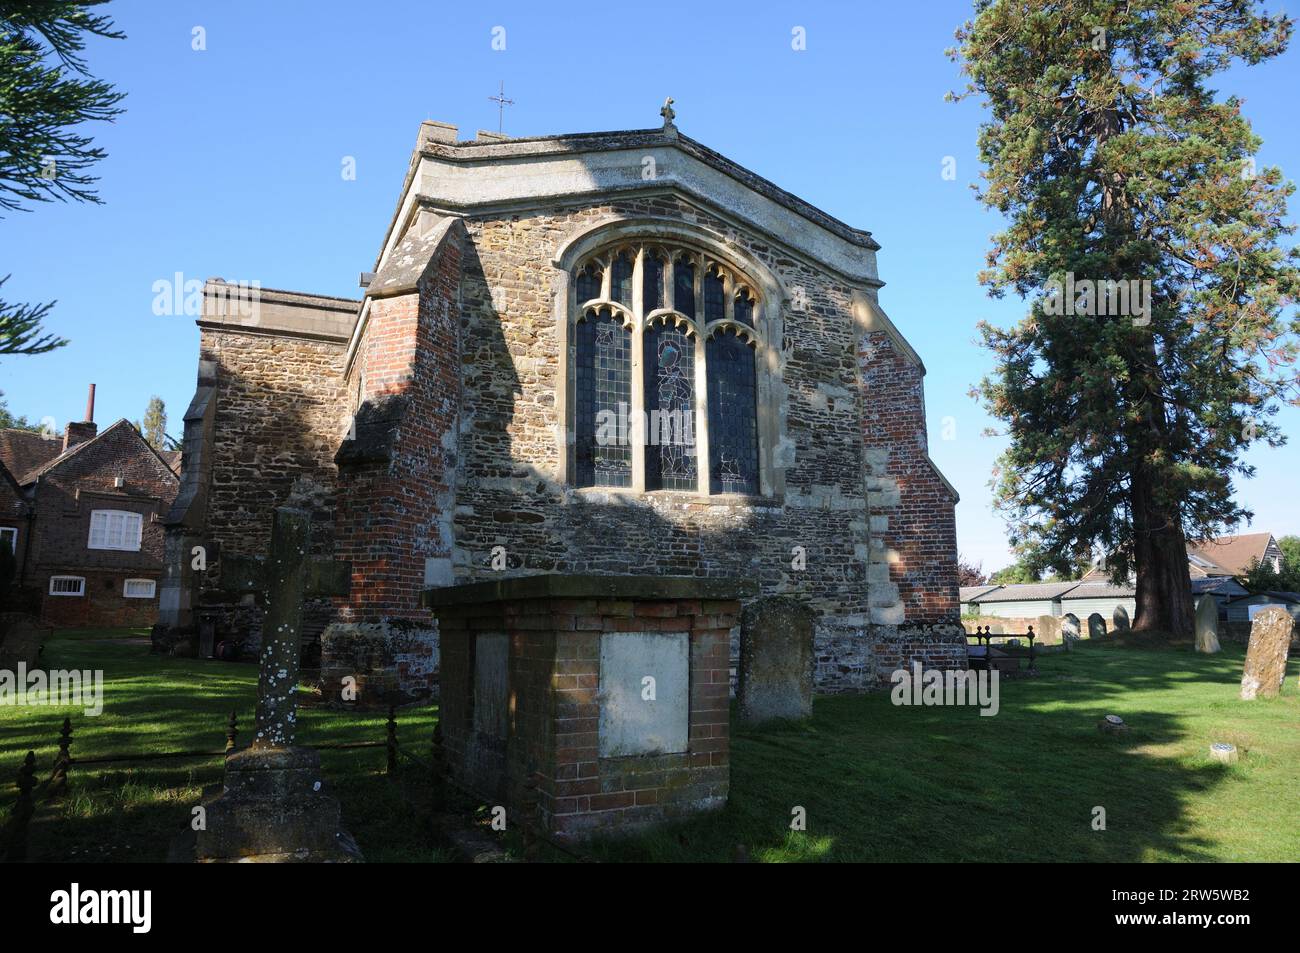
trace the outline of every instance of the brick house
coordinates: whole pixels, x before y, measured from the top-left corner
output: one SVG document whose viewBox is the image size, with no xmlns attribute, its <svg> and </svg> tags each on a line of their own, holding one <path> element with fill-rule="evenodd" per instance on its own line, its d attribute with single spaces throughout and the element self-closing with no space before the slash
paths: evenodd
<svg viewBox="0 0 1300 953">
<path fill-rule="evenodd" d="M 764 594 L 794 596 L 817 611 L 815 680 L 822 691 L 871 690 L 910 661 L 965 667 L 965 643 L 959 628 L 954 491 L 928 457 L 921 359 L 880 305 L 875 240 L 678 132 L 670 117 L 656 129 L 516 139 L 485 133 L 465 142 L 445 123 L 422 123 L 399 199 L 360 301 L 242 287 L 213 278 L 204 290 L 198 389 L 186 415 L 183 485 L 170 515 L 160 639 L 179 637 L 208 622 L 222 638 L 257 644 L 256 600 L 217 592 L 216 573 L 191 571 L 190 551 L 263 553 L 273 506 L 289 503 L 312 511 L 316 549 L 352 561 L 352 595 L 313 607 L 311 633 L 323 630 L 325 661 L 387 674 L 413 693 L 432 685 L 438 661 L 436 624 L 418 600 L 422 589 L 538 572 L 753 578 Z"/>
<path fill-rule="evenodd" d="M 157 620 L 164 534 L 159 518 L 173 502 L 179 485 L 177 456 L 158 454 L 129 421 L 119 420 L 99 434 L 93 419 L 93 389 L 85 422 L 69 423 L 62 441 L 19 431 L 0 431 L 0 462 L 13 480 L 0 480 L 0 532 L 13 531 L 18 565 L 14 583 L 39 594 L 41 620 L 62 627 L 150 626 Z"/>
</svg>

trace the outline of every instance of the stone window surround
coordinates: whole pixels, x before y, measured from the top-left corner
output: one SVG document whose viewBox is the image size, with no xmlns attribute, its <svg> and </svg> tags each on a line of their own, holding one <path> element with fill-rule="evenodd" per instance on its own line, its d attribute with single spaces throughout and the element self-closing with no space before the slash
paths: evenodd
<svg viewBox="0 0 1300 953">
<path fill-rule="evenodd" d="M 779 358 L 771 342 L 782 340 L 781 306 L 787 298 L 780 283 L 761 265 L 737 254 L 733 242 L 706 229 L 660 218 L 623 218 L 603 221 L 564 242 L 552 263 L 558 270 L 554 284 L 556 321 L 561 354 L 567 355 L 564 385 L 557 397 L 557 411 L 562 417 L 559 481 L 578 494 L 616 494 L 724 505 L 754 502 L 779 502 L 784 492 L 784 471 L 774 465 L 774 453 L 784 428 L 777 409 L 784 394 Z M 575 463 L 574 411 L 576 344 L 573 329 L 590 309 L 610 309 L 632 330 L 671 320 L 696 341 L 696 441 L 698 489 L 694 490 L 645 489 L 645 446 L 633 443 L 632 488 L 572 486 Z M 755 350 L 759 495 L 710 493 L 707 386 L 705 349 L 708 338 L 722 330 L 743 336 Z M 663 304 L 672 304 L 674 263 L 683 252 L 695 262 L 696 321 L 667 306 L 644 315 L 640 280 L 644 254 L 656 250 L 665 261 Z M 621 250 L 633 255 L 632 309 L 610 299 L 611 263 Z M 703 279 L 710 267 L 724 275 L 724 318 L 704 324 Z M 576 301 L 576 275 L 590 263 L 601 268 L 601 297 L 587 302 Z M 644 408 L 641 334 L 632 334 L 632 409 Z M 735 296 L 742 287 L 754 299 L 753 329 L 733 319 Z"/>
</svg>

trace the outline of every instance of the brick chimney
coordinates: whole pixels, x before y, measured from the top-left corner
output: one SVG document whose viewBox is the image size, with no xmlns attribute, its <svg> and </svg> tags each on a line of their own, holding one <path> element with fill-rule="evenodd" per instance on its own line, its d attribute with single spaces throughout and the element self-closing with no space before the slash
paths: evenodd
<svg viewBox="0 0 1300 953">
<path fill-rule="evenodd" d="M 94 413 L 95 383 L 90 383 L 86 411 L 86 419 L 81 422 L 69 422 L 66 428 L 62 451 L 66 452 L 69 448 L 92 439 L 97 435 L 97 426 L 93 420 Z"/>
</svg>

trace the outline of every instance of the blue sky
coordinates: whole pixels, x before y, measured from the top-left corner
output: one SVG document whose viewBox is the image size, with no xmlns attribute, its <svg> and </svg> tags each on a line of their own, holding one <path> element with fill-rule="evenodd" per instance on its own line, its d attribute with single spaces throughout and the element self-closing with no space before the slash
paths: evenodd
<svg viewBox="0 0 1300 953">
<path fill-rule="evenodd" d="M 94 72 L 128 93 L 125 116 L 94 131 L 110 156 L 100 165 L 102 206 L 48 204 L 0 221 L 0 274 L 14 274 L 2 291 L 8 301 L 59 299 L 48 327 L 73 342 L 57 353 L 0 359 L 0 385 L 13 412 L 32 418 L 81 419 L 88 382 L 98 384 L 96 420 L 140 419 L 151 394 L 164 397 L 175 435 L 194 386 L 199 335 L 190 317 L 153 314 L 154 281 L 212 276 L 259 281 L 264 286 L 357 297 L 357 274 L 370 269 L 394 206 L 421 119 L 456 123 L 464 138 L 497 125 L 497 107 L 487 99 L 505 82 L 507 134 L 528 135 L 658 126 L 663 97 L 673 95 L 680 130 L 855 226 L 871 230 L 880 244 L 881 303 L 924 358 L 932 456 L 962 494 L 957 520 L 961 551 L 992 570 L 1009 562 L 1003 524 L 989 507 L 988 478 L 1001 441 L 980 435 L 992 423 L 967 393 L 992 363 L 974 339 L 977 320 L 1013 321 L 1024 305 L 989 299 L 975 280 L 998 220 L 976 203 L 978 102 L 944 103 L 944 93 L 961 85 L 956 66 L 942 54 L 971 4 L 942 0 L 914 3 L 587 4 L 374 2 L 117 2 L 108 5 L 128 40 L 92 42 L 87 55 Z M 1260 159 L 1300 179 L 1300 123 L 1295 122 L 1300 48 L 1274 61 L 1220 77 L 1217 87 L 1238 93 L 1264 144 Z M 1300 445 L 1251 451 L 1259 475 L 1237 488 L 1261 531 L 1300 532 L 1295 486 Z M 1300 430 L 1300 410 L 1288 407 L 1279 419 L 1284 431 Z M 947 155 L 956 159 L 956 182 L 940 176 Z M 792 50 L 793 28 L 805 29 L 806 50 Z M 504 27 L 505 50 L 493 50 L 493 28 Z M 356 179 L 341 175 L 347 157 L 355 159 Z M 194 50 L 195 27 L 201 27 L 206 50 Z"/>
</svg>

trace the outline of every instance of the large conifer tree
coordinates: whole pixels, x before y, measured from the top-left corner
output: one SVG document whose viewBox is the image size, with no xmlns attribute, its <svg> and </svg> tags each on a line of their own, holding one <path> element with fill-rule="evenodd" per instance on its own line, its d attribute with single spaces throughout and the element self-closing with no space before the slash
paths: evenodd
<svg viewBox="0 0 1300 953">
<path fill-rule="evenodd" d="M 1249 515 L 1234 497 L 1233 478 L 1251 474 L 1241 452 L 1256 439 L 1277 445 L 1284 438 L 1271 419 L 1281 400 L 1296 400 L 1296 253 L 1284 250 L 1286 199 L 1294 189 L 1276 169 L 1255 169 L 1253 156 L 1260 144 L 1234 97 L 1217 95 L 1207 83 L 1236 61 L 1253 64 L 1284 52 L 1293 22 L 1264 12 L 1254 0 L 980 0 L 954 51 L 970 81 L 963 95 L 981 94 L 991 113 L 978 138 L 986 182 L 979 198 L 1005 216 L 1009 226 L 994 238 L 982 279 L 995 297 L 1011 290 L 1033 301 L 1029 314 L 1009 330 L 981 324 L 981 334 L 998 359 L 996 369 L 979 387 L 991 413 L 1005 423 L 1011 442 L 994 475 L 998 504 L 1010 520 L 1012 543 L 1058 571 L 1094 552 L 1105 552 L 1115 578 L 1136 571 L 1137 628 L 1188 636 L 1193 613 L 1184 542 L 1221 531 Z"/>
</svg>

